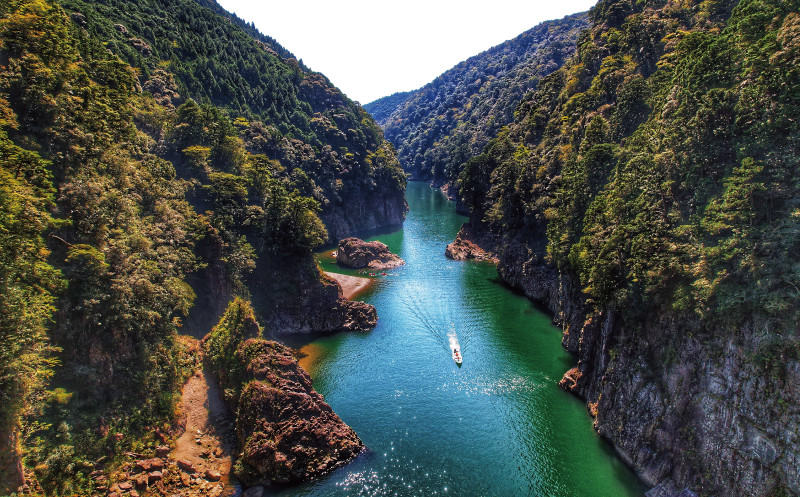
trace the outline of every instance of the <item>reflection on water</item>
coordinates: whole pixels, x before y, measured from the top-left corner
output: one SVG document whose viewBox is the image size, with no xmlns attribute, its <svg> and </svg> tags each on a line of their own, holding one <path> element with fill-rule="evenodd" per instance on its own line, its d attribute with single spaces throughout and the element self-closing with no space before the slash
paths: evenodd
<svg viewBox="0 0 800 497">
<path fill-rule="evenodd" d="M 377 281 L 361 298 L 377 306 L 379 325 L 370 333 L 349 333 L 320 338 L 301 346 L 301 364 L 312 376 L 317 389 L 347 424 L 354 428 L 369 449 L 350 464 L 317 481 L 272 492 L 282 496 L 376 495 L 599 496 L 642 496 L 642 489 L 636 479 L 594 432 L 584 404 L 556 386 L 559 379 L 575 361 L 560 347 L 561 331 L 528 301 L 499 284 L 494 267 L 484 263 L 450 261 L 444 257 L 444 247 L 452 240 L 464 220 L 442 194 L 419 183 L 409 183 L 407 195 L 411 210 L 402 231 L 376 237 L 408 262 Z M 456 333 L 465 359 L 460 369 L 453 360 L 448 334 Z M 340 269 L 330 259 L 329 250 L 317 257 L 325 270 L 358 275 L 358 271 Z"/>
</svg>

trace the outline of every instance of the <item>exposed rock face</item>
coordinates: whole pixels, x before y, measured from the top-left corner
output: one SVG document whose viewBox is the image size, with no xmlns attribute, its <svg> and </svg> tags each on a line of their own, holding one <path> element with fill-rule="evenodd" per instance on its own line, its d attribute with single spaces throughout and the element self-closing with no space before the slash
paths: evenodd
<svg viewBox="0 0 800 497">
<path fill-rule="evenodd" d="M 351 460 L 365 447 L 354 431 L 348 427 L 312 387 L 310 376 L 300 367 L 288 348 L 276 342 L 257 339 L 250 339 L 240 345 L 235 357 L 246 369 L 247 382 L 238 400 L 237 437 L 242 448 L 241 463 L 242 471 L 237 475 L 246 486 L 276 482 L 287 483 L 301 481 L 327 473 Z"/>
<path fill-rule="evenodd" d="M 395 254 L 391 253 L 386 245 L 378 241 L 366 242 L 358 238 L 352 237 L 343 239 L 339 242 L 337 254 L 337 262 L 346 266 L 354 268 L 368 268 L 376 270 L 386 269 L 396 267 L 405 264 L 404 260 Z"/>
<path fill-rule="evenodd" d="M 373 328 L 377 322 L 377 313 L 374 307 L 362 302 L 352 302 L 345 299 L 341 288 L 337 282 L 321 273 L 312 261 L 302 261 L 302 264 L 279 267 L 265 265 L 262 269 L 254 272 L 250 282 L 253 304 L 269 330 L 276 335 L 302 333 L 329 333 L 341 331 L 366 331 Z"/>
<path fill-rule="evenodd" d="M 230 303 L 221 320 L 203 340 L 204 359 L 217 375 L 224 398 L 232 412 L 237 413 L 236 434 L 240 455 L 235 471 L 239 480 L 248 487 L 278 482 L 284 483 L 297 482 L 324 474 L 352 459 L 363 449 L 363 444 L 354 432 L 335 414 L 318 393 L 313 390 L 310 377 L 299 365 L 288 348 L 276 342 L 264 340 L 262 330 L 249 303 L 237 297 Z"/>
<path fill-rule="evenodd" d="M 366 331 L 372 329 L 377 322 L 377 313 L 374 307 L 366 303 L 347 301 L 337 283 L 319 271 L 312 259 L 300 259 L 292 258 L 261 258 L 252 274 L 248 276 L 247 282 L 253 305 L 271 333 L 278 335 L 301 333 L 331 333 L 341 331 Z M 224 268 L 216 261 L 197 274 L 190 275 L 188 279 L 199 298 L 186 319 L 184 332 L 199 338 L 208 331 L 207 323 L 218 321 L 235 292 L 225 275 Z M 212 246 L 211 251 L 218 249 Z"/>
<path fill-rule="evenodd" d="M 334 241 L 349 236 L 357 232 L 368 232 L 392 226 L 400 226 L 403 222 L 408 208 L 405 198 L 404 190 L 394 190 L 387 192 L 366 192 L 346 198 L 340 205 L 334 205 L 324 208 L 320 216 L 325 225 L 329 235 L 329 241 Z"/>
<path fill-rule="evenodd" d="M 613 310 L 591 312 L 569 276 L 560 274 L 522 243 L 509 243 L 504 250 L 497 270 L 507 283 L 524 291 L 527 296 L 546 305 L 555 314 L 554 321 L 564 328 L 563 345 L 578 356 L 578 366 L 568 372 L 560 384 L 586 401 L 598 432 L 612 442 L 622 459 L 635 468 L 645 483 L 665 489 L 689 487 L 704 494 L 767 496 L 781 490 L 797 496 L 800 491 L 800 364 L 787 355 L 780 370 L 765 370 L 758 358 L 784 352 L 769 349 L 769 343 L 760 343 L 757 330 L 765 325 L 751 323 L 748 330 L 716 330 L 713 336 L 694 322 L 667 316 L 651 316 L 647 323 L 624 323 Z"/>
<path fill-rule="evenodd" d="M 497 263 L 498 259 L 494 251 L 494 244 L 490 237 L 483 235 L 472 224 L 463 224 L 455 240 L 446 247 L 445 254 L 448 258 L 455 260 L 465 260 L 470 259 Z"/>
</svg>

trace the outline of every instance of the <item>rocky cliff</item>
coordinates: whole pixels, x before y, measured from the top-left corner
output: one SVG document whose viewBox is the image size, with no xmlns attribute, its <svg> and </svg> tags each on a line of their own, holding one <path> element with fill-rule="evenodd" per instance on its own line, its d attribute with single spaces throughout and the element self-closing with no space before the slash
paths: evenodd
<svg viewBox="0 0 800 497">
<path fill-rule="evenodd" d="M 247 376 L 252 379 L 244 387 L 238 400 L 237 434 L 242 450 L 239 477 L 244 484 L 295 483 L 325 474 L 348 462 L 363 450 L 364 445 L 353 430 L 348 427 L 312 387 L 310 376 L 300 367 L 289 349 L 275 342 L 251 339 L 243 343 L 237 351 L 237 358 L 246 364 Z"/>
<path fill-rule="evenodd" d="M 372 232 L 381 229 L 402 225 L 408 208 L 405 198 L 404 190 L 399 190 L 388 192 L 371 192 L 361 195 L 354 195 L 348 198 L 342 205 L 326 209 L 320 215 L 328 232 L 328 242 L 332 243 L 343 238 L 357 234 Z"/>
<path fill-rule="evenodd" d="M 596 310 L 576 288 L 572 277 L 562 273 L 521 244 L 510 244 L 504 251 L 497 270 L 505 282 L 523 291 L 528 297 L 545 305 L 554 314 L 554 322 L 564 329 L 563 346 L 578 357 L 578 365 L 566 373 L 560 385 L 585 400 L 597 430 L 648 485 L 688 486 L 708 495 L 771 495 L 782 491 L 792 495 L 800 494 L 800 414 L 796 408 L 800 403 L 800 364 L 758 330 L 759 324 L 749 322 L 746 329 L 705 331 L 697 321 L 678 320 L 668 316 L 651 316 L 646 323 L 626 323 L 614 309 Z M 771 358 L 783 362 L 782 366 L 769 365 Z"/>
</svg>

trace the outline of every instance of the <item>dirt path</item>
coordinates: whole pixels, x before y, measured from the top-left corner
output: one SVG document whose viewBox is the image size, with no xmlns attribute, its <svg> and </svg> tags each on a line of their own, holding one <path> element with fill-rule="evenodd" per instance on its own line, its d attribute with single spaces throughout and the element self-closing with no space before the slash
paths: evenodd
<svg viewBox="0 0 800 497">
<path fill-rule="evenodd" d="M 227 494 L 233 489 L 230 479 L 234 446 L 232 418 L 221 398 L 216 380 L 207 366 L 193 375 L 184 386 L 182 392 L 181 408 L 186 418 L 185 432 L 176 440 L 175 448 L 169 456 L 176 461 L 189 461 L 201 475 L 207 470 L 219 472 Z"/>
</svg>

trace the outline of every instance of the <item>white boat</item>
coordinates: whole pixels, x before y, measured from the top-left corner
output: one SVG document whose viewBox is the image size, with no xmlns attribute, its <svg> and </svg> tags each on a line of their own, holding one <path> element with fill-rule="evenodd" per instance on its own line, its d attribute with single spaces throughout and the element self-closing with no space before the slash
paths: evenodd
<svg viewBox="0 0 800 497">
<path fill-rule="evenodd" d="M 450 349 L 452 349 L 452 353 L 453 359 L 458 366 L 460 367 L 462 363 L 461 347 L 454 328 L 448 334 L 448 340 L 450 345 Z"/>
</svg>

